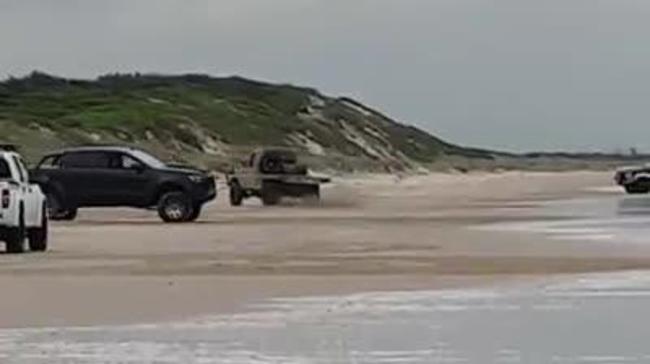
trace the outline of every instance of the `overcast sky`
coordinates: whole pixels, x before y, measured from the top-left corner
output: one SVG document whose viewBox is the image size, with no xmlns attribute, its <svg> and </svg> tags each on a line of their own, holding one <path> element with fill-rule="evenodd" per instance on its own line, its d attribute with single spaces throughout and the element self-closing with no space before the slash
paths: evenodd
<svg viewBox="0 0 650 364">
<path fill-rule="evenodd" d="M 107 72 L 128 71 L 176 73 L 189 72 L 243 76 L 316 87 L 329 94 L 353 96 L 401 120 L 417 125 L 457 143 L 514 150 L 610 150 L 634 146 L 650 152 L 650 0 L 48 0 L 0 0 L 0 76 L 22 75 L 36 69 L 64 76 L 91 78 Z"/>
</svg>

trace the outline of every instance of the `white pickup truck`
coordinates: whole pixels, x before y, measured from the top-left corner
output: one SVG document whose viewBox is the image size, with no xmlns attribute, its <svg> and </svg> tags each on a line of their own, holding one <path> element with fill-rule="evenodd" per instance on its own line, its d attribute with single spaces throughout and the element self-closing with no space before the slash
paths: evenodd
<svg viewBox="0 0 650 364">
<path fill-rule="evenodd" d="M 48 216 L 45 196 L 38 185 L 30 184 L 28 174 L 22 159 L 12 146 L 0 145 L 0 242 L 5 241 L 7 253 L 23 253 L 27 248 L 26 243 L 28 242 L 30 251 L 43 251 L 47 250 L 48 232 Z"/>
</svg>

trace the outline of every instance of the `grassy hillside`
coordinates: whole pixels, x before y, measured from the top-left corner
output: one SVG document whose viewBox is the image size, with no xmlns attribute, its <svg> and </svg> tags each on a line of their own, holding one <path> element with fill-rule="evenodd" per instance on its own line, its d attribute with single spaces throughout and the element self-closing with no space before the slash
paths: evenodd
<svg viewBox="0 0 650 364">
<path fill-rule="evenodd" d="M 96 144 L 132 144 L 148 149 L 168 159 L 222 169 L 257 146 L 287 146 L 295 148 L 319 166 L 345 170 L 357 169 L 394 170 L 415 169 L 449 155 L 485 159 L 493 158 L 489 152 L 454 146 L 414 127 L 401 124 L 351 99 L 327 97 L 312 89 L 283 85 L 272 85 L 239 78 L 214 78 L 202 75 L 162 76 L 158 75 L 107 75 L 94 80 L 70 80 L 37 73 L 24 78 L 7 80 L 0 83 L 0 141 L 18 143 L 32 161 L 46 151 L 64 146 Z"/>
</svg>

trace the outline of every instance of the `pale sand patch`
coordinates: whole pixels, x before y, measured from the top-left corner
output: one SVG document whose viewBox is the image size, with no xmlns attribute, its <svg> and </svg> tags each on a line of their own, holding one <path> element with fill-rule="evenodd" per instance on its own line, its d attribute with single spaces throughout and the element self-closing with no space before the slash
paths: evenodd
<svg viewBox="0 0 650 364">
<path fill-rule="evenodd" d="M 240 208 L 229 207 L 223 190 L 218 202 L 208 206 L 198 223 L 183 225 L 161 224 L 154 212 L 128 209 L 82 210 L 77 222 L 53 224 L 50 253 L 18 256 L 0 255 L 0 311 L 11 314 L 0 315 L 0 326 L 65 325 L 104 323 L 126 323 L 177 318 L 234 310 L 248 302 L 273 296 L 345 293 L 361 291 L 427 289 L 497 281 L 518 276 L 650 268 L 650 250 L 640 246 L 627 247 L 597 242 L 566 241 L 559 242 L 526 232 L 483 231 L 469 228 L 486 223 L 534 220 L 547 217 L 537 216 L 535 206 L 539 201 L 596 195 L 612 181 L 609 173 L 580 172 L 566 173 L 534 173 L 511 172 L 500 174 L 475 173 L 454 175 L 438 174 L 405 178 L 391 176 L 353 176 L 340 179 L 332 186 L 323 190 L 324 202 L 319 206 L 294 205 L 265 208 L 253 199 Z"/>
</svg>

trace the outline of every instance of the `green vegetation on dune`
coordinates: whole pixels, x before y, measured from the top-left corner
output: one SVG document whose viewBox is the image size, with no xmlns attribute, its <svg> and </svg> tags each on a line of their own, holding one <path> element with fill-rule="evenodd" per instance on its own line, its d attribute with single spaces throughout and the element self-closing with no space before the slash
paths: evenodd
<svg viewBox="0 0 650 364">
<path fill-rule="evenodd" d="M 138 145 L 171 158 L 192 161 L 217 167 L 257 146 L 288 146 L 296 148 L 327 165 L 339 168 L 384 168 L 406 169 L 432 162 L 446 153 L 489 158 L 489 154 L 450 145 L 414 127 L 403 125 L 353 100 L 329 98 L 312 89 L 283 85 L 274 85 L 237 78 L 215 78 L 203 75 L 164 76 L 158 75 L 107 75 L 91 81 L 62 79 L 41 73 L 34 73 L 24 78 L 13 78 L 0 83 L 0 140 L 24 145 L 32 157 L 51 149 L 68 145 L 122 143 Z"/>
</svg>

